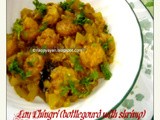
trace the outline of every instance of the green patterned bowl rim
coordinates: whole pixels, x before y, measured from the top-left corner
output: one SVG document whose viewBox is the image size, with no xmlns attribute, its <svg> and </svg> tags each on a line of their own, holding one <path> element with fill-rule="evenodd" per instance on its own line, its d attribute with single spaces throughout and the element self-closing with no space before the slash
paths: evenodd
<svg viewBox="0 0 160 120">
<path fill-rule="evenodd" d="M 139 27 L 140 31 L 141 40 L 142 44 L 142 48 L 141 46 L 142 50 L 141 49 L 142 52 L 140 62 L 140 64 L 136 75 L 134 79 L 134 81 L 131 86 L 130 88 L 121 100 L 109 111 L 117 109 L 127 97 L 133 88 L 135 84 L 136 83 L 141 70 L 142 65 L 143 61 L 144 49 L 143 51 L 144 46 L 142 30 L 140 26 L 140 24 L 137 17 L 135 13 L 129 4 L 127 0 L 125 0 L 128 5 L 133 13 L 135 17 Z M 103 117 L 101 117 L 95 120 L 101 120 L 105 118 Z"/>
</svg>

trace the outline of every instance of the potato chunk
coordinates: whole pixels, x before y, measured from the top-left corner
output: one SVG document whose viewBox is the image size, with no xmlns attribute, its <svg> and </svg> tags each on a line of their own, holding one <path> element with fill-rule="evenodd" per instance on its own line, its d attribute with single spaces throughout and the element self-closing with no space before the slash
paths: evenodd
<svg viewBox="0 0 160 120">
<path fill-rule="evenodd" d="M 104 60 L 105 54 L 104 50 L 103 49 L 100 44 L 96 43 L 94 43 L 91 45 L 86 46 L 86 50 L 81 52 L 80 54 L 80 58 L 82 62 L 82 64 L 86 67 L 90 68 L 94 67 L 98 65 Z"/>
<path fill-rule="evenodd" d="M 17 94 L 21 97 L 27 100 L 28 101 L 33 101 L 36 96 L 38 93 L 39 89 L 37 84 L 35 83 L 31 83 L 33 84 L 27 84 L 26 86 L 24 85 L 19 86 L 19 85 L 14 86 L 14 88 Z"/>
<path fill-rule="evenodd" d="M 13 55 L 18 51 L 18 47 L 16 38 L 14 37 L 12 36 L 14 35 L 7 35 L 7 58 Z"/>
</svg>

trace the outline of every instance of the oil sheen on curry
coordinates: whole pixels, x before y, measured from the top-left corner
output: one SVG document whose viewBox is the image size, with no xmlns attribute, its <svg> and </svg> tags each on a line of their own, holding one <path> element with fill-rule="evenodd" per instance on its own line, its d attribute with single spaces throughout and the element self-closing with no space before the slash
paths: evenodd
<svg viewBox="0 0 160 120">
<path fill-rule="evenodd" d="M 20 18 L 16 19 L 12 27 L 12 33 L 7 34 L 7 72 L 9 79 L 10 84 L 14 89 L 19 96 L 24 99 L 31 102 L 38 96 L 42 98 L 49 106 L 52 110 L 53 109 L 70 106 L 74 102 L 80 99 L 87 99 L 92 91 L 98 84 L 98 78 L 105 78 L 105 80 L 109 80 L 112 76 L 110 69 L 110 64 L 114 61 L 115 45 L 114 39 L 108 29 L 108 26 L 101 13 L 102 12 L 96 12 L 92 6 L 88 3 L 84 3 L 79 0 L 67 0 L 63 2 L 57 3 L 42 3 L 37 0 L 33 0 L 33 5 L 35 6 L 34 10 L 27 8 L 22 9 L 20 12 Z M 45 52 L 41 50 L 58 50 L 59 51 Z M 67 52 L 68 49 L 79 50 L 78 52 L 73 51 Z M 62 49 L 67 51 L 66 52 L 60 51 Z"/>
</svg>

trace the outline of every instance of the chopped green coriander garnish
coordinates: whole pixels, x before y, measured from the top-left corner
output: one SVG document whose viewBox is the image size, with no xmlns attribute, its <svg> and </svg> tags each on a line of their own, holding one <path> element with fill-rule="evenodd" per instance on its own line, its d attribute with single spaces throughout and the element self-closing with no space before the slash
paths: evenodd
<svg viewBox="0 0 160 120">
<path fill-rule="evenodd" d="M 105 42 L 101 44 L 103 49 L 105 50 L 103 51 L 107 51 L 109 48 L 109 43 L 114 39 L 110 39 Z"/>
<path fill-rule="evenodd" d="M 17 19 L 14 24 L 12 29 L 14 33 L 15 32 L 17 34 L 18 38 L 18 41 L 20 39 L 20 35 L 23 30 L 22 21 L 21 19 Z"/>
<path fill-rule="evenodd" d="M 70 56 L 70 59 L 71 61 L 74 65 L 74 70 L 77 71 L 83 71 L 83 68 L 80 63 L 79 56 L 75 55 L 74 56 Z"/>
<path fill-rule="evenodd" d="M 102 48 L 106 51 L 108 50 L 108 42 L 106 42 L 102 44 Z"/>
<path fill-rule="evenodd" d="M 48 24 L 47 22 L 44 22 L 39 29 L 40 33 L 41 32 L 43 31 L 47 28 Z"/>
<path fill-rule="evenodd" d="M 85 92 L 80 92 L 79 97 L 79 98 L 83 98 L 88 96 L 91 92 L 90 90 L 86 90 Z"/>
<path fill-rule="evenodd" d="M 89 77 L 85 77 L 81 79 L 83 80 L 80 81 L 80 84 L 84 84 L 82 85 L 88 86 L 90 83 L 91 79 Z"/>
<path fill-rule="evenodd" d="M 78 14 L 77 14 L 76 18 L 73 22 L 73 23 L 78 25 L 82 25 L 86 23 L 91 23 L 91 20 L 85 16 L 86 15 L 82 12 Z"/>
<path fill-rule="evenodd" d="M 47 8 L 46 4 L 41 3 L 37 0 L 34 0 L 33 3 L 35 5 L 36 9 L 41 15 L 45 15 L 46 13 Z"/>
<path fill-rule="evenodd" d="M 45 45 L 43 45 L 41 49 L 42 49 L 42 52 L 39 53 L 42 55 L 46 55 L 46 53 L 45 49 L 47 49 L 47 46 Z"/>
<path fill-rule="evenodd" d="M 33 67 L 33 62 L 32 61 L 28 61 L 27 64 L 31 67 Z"/>
<path fill-rule="evenodd" d="M 69 85 L 67 86 L 63 86 L 61 89 L 61 95 L 63 96 L 69 92 L 70 90 L 73 95 L 77 95 L 79 93 L 75 86 L 75 84 L 72 80 L 68 80 Z"/>
<path fill-rule="evenodd" d="M 87 86 L 93 82 L 93 81 L 98 79 L 98 72 L 96 71 L 94 71 L 90 73 L 89 76 L 83 78 L 80 82 L 82 84 L 86 86 Z"/>
<path fill-rule="evenodd" d="M 83 10 L 84 9 L 84 5 L 86 5 L 82 2 L 80 2 L 78 8 L 79 6 L 79 10 Z"/>
<path fill-rule="evenodd" d="M 90 79 L 96 80 L 97 78 L 98 80 L 98 72 L 96 71 L 92 71 L 94 72 L 91 72 L 90 76 L 89 74 Z"/>
<path fill-rule="evenodd" d="M 10 72 L 14 72 L 15 74 L 19 74 L 23 80 L 26 79 L 26 78 L 31 76 L 31 72 L 29 71 L 25 73 L 20 67 L 19 68 L 18 62 L 19 61 L 15 60 L 9 65 L 8 69 Z"/>
<path fill-rule="evenodd" d="M 69 92 L 70 88 L 67 86 L 63 86 L 61 89 L 61 95 L 63 96 L 67 94 Z"/>
<path fill-rule="evenodd" d="M 31 67 L 33 67 L 35 63 L 37 60 L 37 58 L 32 58 L 32 60 L 28 61 L 27 64 Z"/>
<path fill-rule="evenodd" d="M 106 80 L 109 80 L 111 78 L 112 74 L 110 71 L 109 64 L 106 62 L 105 62 L 101 64 L 100 67 L 101 70 Z"/>
<path fill-rule="evenodd" d="M 77 88 L 76 90 L 75 83 L 71 80 L 67 81 L 69 82 L 69 87 L 71 91 L 74 95 L 77 95 L 78 93 Z"/>
<path fill-rule="evenodd" d="M 71 1 L 66 2 L 68 1 L 60 2 L 60 5 L 63 10 L 65 10 L 72 11 L 71 6 L 75 1 L 76 0 L 69 0 Z"/>
<path fill-rule="evenodd" d="M 25 78 L 30 77 L 31 77 L 32 74 L 31 71 L 27 71 L 25 76 L 27 77 Z"/>
<path fill-rule="evenodd" d="M 105 25 L 103 31 L 103 32 L 108 34 L 109 32 L 108 27 L 109 26 Z"/>
<path fill-rule="evenodd" d="M 15 60 L 9 65 L 8 69 L 10 72 L 21 73 L 19 72 L 24 71 L 20 68 L 19 67 L 18 62 L 19 61 Z"/>
</svg>

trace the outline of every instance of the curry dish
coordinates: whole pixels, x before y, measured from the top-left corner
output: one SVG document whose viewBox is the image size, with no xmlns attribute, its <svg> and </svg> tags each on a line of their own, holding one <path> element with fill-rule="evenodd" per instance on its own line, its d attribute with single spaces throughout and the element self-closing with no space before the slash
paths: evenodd
<svg viewBox="0 0 160 120">
<path fill-rule="evenodd" d="M 21 97 L 28 101 L 33 101 L 37 95 L 40 97 L 48 104 L 51 109 L 70 106 L 72 102 L 74 102 L 82 98 L 86 98 L 98 84 L 98 78 L 105 78 L 105 80 L 109 80 L 111 78 L 112 74 L 110 70 L 110 64 L 113 62 L 115 50 L 115 44 L 114 39 L 108 29 L 108 26 L 100 12 L 96 12 L 93 8 L 89 3 L 84 3 L 79 0 L 67 0 L 63 2 L 57 3 L 42 3 L 37 0 L 33 0 L 33 4 L 35 7 L 34 11 L 28 8 L 21 9 L 20 16 L 14 23 L 12 29 L 12 33 L 7 34 L 7 72 L 11 86 L 13 86 L 17 94 Z M 49 52 L 45 52 L 41 50 L 54 50 L 68 49 L 79 50 L 78 52 L 74 51 L 68 52 L 59 51 Z M 33 50 L 38 49 L 41 51 L 39 52 Z"/>
</svg>

